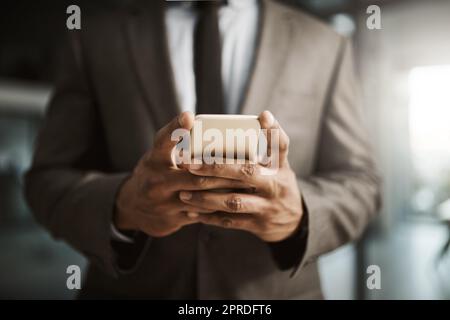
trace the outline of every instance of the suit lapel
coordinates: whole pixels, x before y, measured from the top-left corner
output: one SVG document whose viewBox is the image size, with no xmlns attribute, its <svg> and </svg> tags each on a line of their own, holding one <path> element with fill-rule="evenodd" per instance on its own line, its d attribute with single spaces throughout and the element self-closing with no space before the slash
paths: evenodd
<svg viewBox="0 0 450 320">
<path fill-rule="evenodd" d="M 258 42 L 255 54 L 255 60 L 253 70 L 241 108 L 241 113 L 246 114 L 258 114 L 263 110 L 269 108 L 268 104 L 275 88 L 288 54 L 292 35 L 292 21 L 284 15 L 278 4 L 274 3 L 269 0 L 262 0 L 260 30 Z"/>
<path fill-rule="evenodd" d="M 137 74 L 139 84 L 150 110 L 155 127 L 159 128 L 163 126 L 181 111 L 176 98 L 173 76 L 169 57 L 166 30 L 162 14 L 156 10 L 154 5 L 147 5 L 156 1 L 150 2 L 140 2 L 139 7 L 127 16 L 127 20 L 125 24 L 125 32 L 132 62 Z M 262 13 L 253 69 L 240 110 L 244 114 L 257 114 L 261 111 L 270 107 L 268 104 L 275 88 L 288 54 L 292 35 L 292 21 L 284 15 L 278 4 L 274 3 L 270 0 L 262 0 Z"/>
<path fill-rule="evenodd" d="M 135 10 L 127 16 L 127 20 L 125 24 L 125 36 L 127 37 L 131 58 L 135 68 L 140 86 L 150 110 L 155 127 L 159 128 L 163 126 L 179 113 L 179 108 L 175 92 L 173 77 L 169 56 L 165 24 L 164 21 L 164 4 L 153 0 L 146 2 L 141 2 Z"/>
</svg>

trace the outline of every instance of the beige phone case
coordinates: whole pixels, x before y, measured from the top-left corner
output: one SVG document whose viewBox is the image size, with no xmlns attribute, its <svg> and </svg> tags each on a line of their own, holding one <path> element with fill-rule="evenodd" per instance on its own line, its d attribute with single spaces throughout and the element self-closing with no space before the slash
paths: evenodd
<svg viewBox="0 0 450 320">
<path fill-rule="evenodd" d="M 200 114 L 195 117 L 194 125 L 191 134 L 191 154 L 198 159 L 202 159 L 203 154 L 210 154 L 212 149 L 212 156 L 219 155 L 223 155 L 223 158 L 244 159 L 255 161 L 257 158 L 258 140 L 261 128 L 258 116 L 252 115 L 218 115 Z M 222 139 L 221 142 L 216 139 Z"/>
</svg>

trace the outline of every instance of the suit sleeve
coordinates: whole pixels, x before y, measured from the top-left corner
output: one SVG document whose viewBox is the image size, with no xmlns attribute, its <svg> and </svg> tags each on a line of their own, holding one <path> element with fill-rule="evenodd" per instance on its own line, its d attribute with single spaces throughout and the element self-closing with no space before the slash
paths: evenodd
<svg viewBox="0 0 450 320">
<path fill-rule="evenodd" d="M 304 179 L 299 179 L 299 184 L 303 199 L 307 221 L 305 243 L 302 244 L 301 260 L 295 271 L 301 270 L 304 265 L 316 260 L 319 256 L 359 237 L 373 217 L 377 214 L 380 204 L 380 181 L 361 116 L 358 88 L 354 71 L 351 41 L 343 39 L 329 91 L 328 101 L 324 115 L 317 155 L 317 164 L 314 174 Z"/>
<path fill-rule="evenodd" d="M 38 222 L 45 226 L 55 239 L 62 239 L 82 253 L 92 262 L 113 276 L 117 275 L 116 255 L 111 242 L 111 226 L 112 216 L 115 205 L 115 198 L 119 188 L 129 173 L 112 173 L 108 159 L 107 148 L 98 111 L 87 73 L 83 66 L 82 51 L 77 32 L 74 36 L 68 39 L 68 43 L 61 57 L 55 91 L 48 109 L 46 119 L 39 135 L 32 165 L 25 177 L 25 192 L 27 200 Z"/>
</svg>

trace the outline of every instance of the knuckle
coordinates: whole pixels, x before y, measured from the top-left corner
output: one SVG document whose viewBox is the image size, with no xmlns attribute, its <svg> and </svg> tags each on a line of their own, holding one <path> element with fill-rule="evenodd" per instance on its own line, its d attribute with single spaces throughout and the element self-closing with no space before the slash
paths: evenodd
<svg viewBox="0 0 450 320">
<path fill-rule="evenodd" d="M 257 165 L 248 163 L 242 166 L 241 171 L 245 176 L 249 176 L 250 177 L 255 175 L 256 170 L 256 166 Z"/>
<path fill-rule="evenodd" d="M 226 204 L 227 208 L 231 210 L 233 212 L 237 212 L 241 210 L 242 208 L 242 201 L 240 197 L 233 195 L 228 199 L 226 200 Z"/>
</svg>

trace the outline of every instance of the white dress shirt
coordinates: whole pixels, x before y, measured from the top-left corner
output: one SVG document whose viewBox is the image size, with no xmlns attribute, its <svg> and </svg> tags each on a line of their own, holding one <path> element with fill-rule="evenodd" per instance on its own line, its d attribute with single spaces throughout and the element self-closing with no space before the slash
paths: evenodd
<svg viewBox="0 0 450 320">
<path fill-rule="evenodd" d="M 258 30 L 258 23 L 259 11 L 258 0 L 228 0 L 228 4 L 220 7 L 218 14 L 222 46 L 222 78 L 224 91 L 225 107 L 228 113 L 237 113 L 246 88 L 254 56 L 256 37 Z M 182 111 L 190 111 L 195 113 L 196 97 L 195 91 L 194 58 L 194 30 L 197 19 L 196 11 L 186 1 L 185 5 L 181 5 L 169 7 L 165 17 L 169 48 L 170 59 L 172 67 L 178 101 Z"/>
<path fill-rule="evenodd" d="M 254 57 L 258 29 L 259 9 L 258 0 L 228 0 L 228 4 L 220 7 L 218 14 L 222 46 L 222 78 L 224 91 L 225 107 L 228 113 L 237 113 L 245 93 L 251 70 Z M 195 113 L 196 97 L 194 67 L 194 30 L 197 19 L 196 11 L 191 6 L 188 1 L 175 6 L 171 6 L 167 9 L 165 19 L 168 41 L 170 59 L 178 102 L 182 111 L 190 111 Z M 112 224 L 112 235 L 114 240 L 129 242 L 133 240 L 120 233 Z"/>
</svg>

